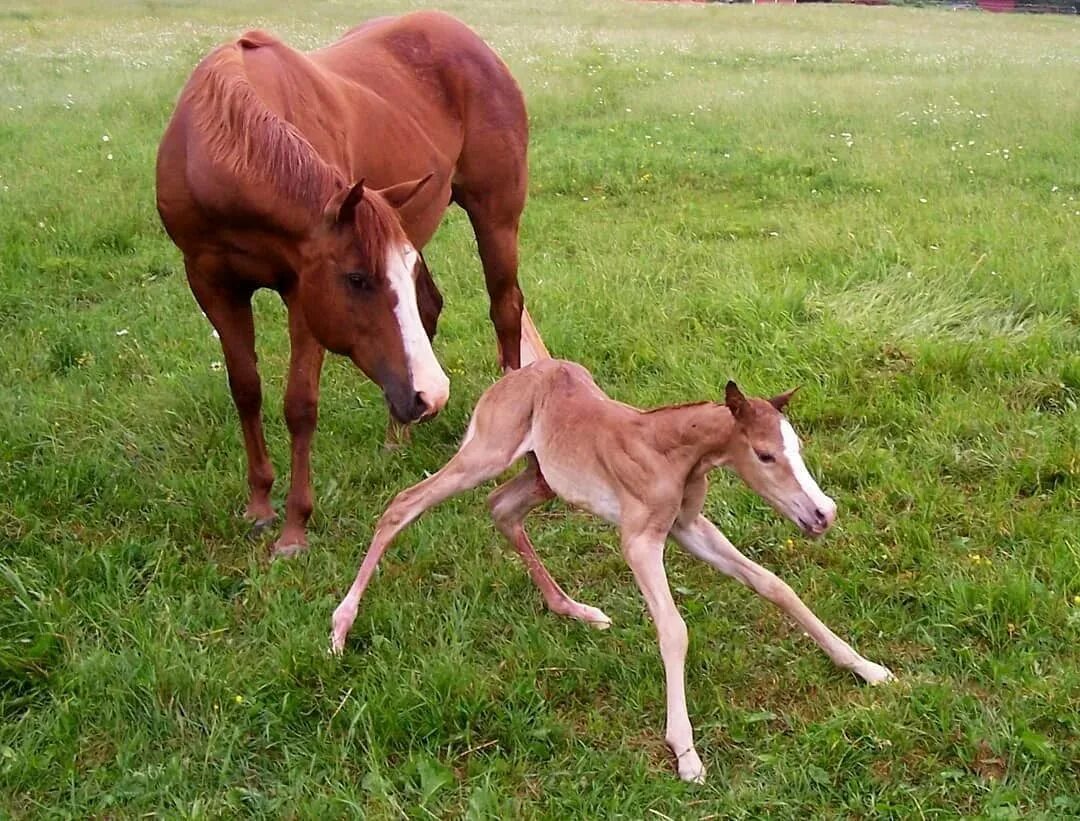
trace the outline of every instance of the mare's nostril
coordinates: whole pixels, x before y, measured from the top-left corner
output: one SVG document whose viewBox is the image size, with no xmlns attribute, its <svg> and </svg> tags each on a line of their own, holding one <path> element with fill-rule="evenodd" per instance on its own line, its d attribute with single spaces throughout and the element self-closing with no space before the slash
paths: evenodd
<svg viewBox="0 0 1080 821">
<path fill-rule="evenodd" d="M 815 508 L 814 512 L 814 516 L 817 523 L 822 524 L 828 523 L 827 517 L 825 513 L 819 508 Z"/>
<path fill-rule="evenodd" d="M 419 419 L 426 415 L 429 411 L 430 407 L 426 399 L 422 393 L 416 392 L 413 397 L 411 418 L 414 420 Z"/>
</svg>

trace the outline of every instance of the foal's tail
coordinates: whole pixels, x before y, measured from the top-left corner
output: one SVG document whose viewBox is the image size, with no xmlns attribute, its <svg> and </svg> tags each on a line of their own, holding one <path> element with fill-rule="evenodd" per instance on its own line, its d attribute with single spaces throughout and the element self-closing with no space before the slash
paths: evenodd
<svg viewBox="0 0 1080 821">
<path fill-rule="evenodd" d="M 523 307 L 521 318 L 521 339 L 520 362 L 522 367 L 541 359 L 550 359 L 551 357 L 543 341 L 528 312 L 527 308 Z"/>
</svg>

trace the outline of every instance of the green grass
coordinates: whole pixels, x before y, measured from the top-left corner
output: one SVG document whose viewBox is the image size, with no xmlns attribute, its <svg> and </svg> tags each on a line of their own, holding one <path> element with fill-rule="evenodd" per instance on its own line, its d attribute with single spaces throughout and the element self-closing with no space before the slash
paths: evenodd
<svg viewBox="0 0 1080 821">
<path fill-rule="evenodd" d="M 593 520 L 559 510 L 534 517 L 533 534 L 556 579 L 616 620 L 606 634 L 546 614 L 523 569 L 489 524 L 479 490 L 443 506 L 400 538 L 368 592 L 343 660 L 326 655 L 329 614 L 345 591 L 385 503 L 453 453 L 475 399 L 496 375 L 494 343 L 473 242 L 461 212 L 452 212 L 426 254 L 448 301 L 436 348 L 453 381 L 452 405 L 396 455 L 380 451 L 386 415 L 376 390 L 340 359 L 327 365 L 314 466 L 318 504 L 308 556 L 271 565 L 238 516 L 245 497 L 242 444 L 214 341 L 153 209 L 153 155 L 172 103 L 191 66 L 212 44 L 257 24 L 312 47 L 357 21 L 405 3 L 232 3 L 226 13 L 205 2 L 90 3 L 0 4 L 0 682 L 0 816 L 163 816 L 574 817 L 1062 817 L 1080 814 L 1080 263 L 1080 29 L 1075 19 L 824 6 L 781 8 L 460 0 L 442 5 L 471 23 L 503 54 L 524 87 L 533 119 L 531 195 L 524 226 L 521 273 L 529 305 L 554 353 L 584 363 L 615 398 L 643 405 L 719 397 L 728 377 L 759 394 L 804 385 L 792 412 L 812 469 L 841 507 L 837 530 L 810 544 L 732 480 L 718 479 L 706 510 L 741 548 L 785 577 L 829 625 L 902 678 L 891 688 L 862 689 L 753 594 L 672 550 L 667 564 L 691 633 L 687 693 L 710 783 L 699 789 L 678 783 L 662 741 L 665 695 L 653 631 L 611 533 Z M 273 294 L 256 299 L 269 439 L 280 475 L 288 462 L 280 399 L 288 351 L 282 309 Z"/>
</svg>

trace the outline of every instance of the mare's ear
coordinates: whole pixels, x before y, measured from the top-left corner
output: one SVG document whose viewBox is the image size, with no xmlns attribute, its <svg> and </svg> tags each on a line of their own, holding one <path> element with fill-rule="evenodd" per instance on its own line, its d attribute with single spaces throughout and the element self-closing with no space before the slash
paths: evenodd
<svg viewBox="0 0 1080 821">
<path fill-rule="evenodd" d="M 378 191 L 395 210 L 400 210 L 434 177 L 434 172 L 430 172 L 422 178 L 400 183 Z"/>
<path fill-rule="evenodd" d="M 362 179 L 352 185 L 343 187 L 330 198 L 324 210 L 324 221 L 330 226 L 341 224 L 351 224 L 354 220 L 356 207 L 364 197 L 364 180 Z"/>
<path fill-rule="evenodd" d="M 725 392 L 725 404 L 731 412 L 734 417 L 738 419 L 744 414 L 747 408 L 747 400 L 737 386 L 735 382 L 729 380 L 726 385 Z"/>
<path fill-rule="evenodd" d="M 783 412 L 785 408 L 795 393 L 799 390 L 801 386 L 796 386 L 788 391 L 778 395 L 768 400 L 771 405 L 778 411 Z"/>
</svg>

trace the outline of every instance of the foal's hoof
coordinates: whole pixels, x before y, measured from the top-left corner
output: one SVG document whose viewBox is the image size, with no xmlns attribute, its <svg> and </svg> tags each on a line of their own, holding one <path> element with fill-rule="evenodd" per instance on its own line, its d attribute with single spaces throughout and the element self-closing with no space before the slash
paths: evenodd
<svg viewBox="0 0 1080 821">
<path fill-rule="evenodd" d="M 286 543 L 279 539 L 275 544 L 271 554 L 271 559 L 290 558 L 307 551 L 309 546 L 306 542 L 292 541 Z"/>
<path fill-rule="evenodd" d="M 347 601 L 335 609 L 332 618 L 332 630 L 330 636 L 330 651 L 332 655 L 338 656 L 342 655 L 346 641 L 348 633 L 356 617 L 356 610 L 348 608 Z"/>
<path fill-rule="evenodd" d="M 677 762 L 678 774 L 680 779 L 689 783 L 702 784 L 705 782 L 705 768 L 698 755 L 694 749 L 690 749 L 678 757 Z"/>
<path fill-rule="evenodd" d="M 600 609 L 586 605 L 581 605 L 581 615 L 578 617 L 592 628 L 600 630 L 606 630 L 610 628 L 612 623 L 611 619 Z"/>
<path fill-rule="evenodd" d="M 345 642 L 345 636 L 340 636 L 333 630 L 330 636 L 330 646 L 329 651 L 331 655 L 340 657 L 343 654 Z"/>
<path fill-rule="evenodd" d="M 856 674 L 862 678 L 866 683 L 872 686 L 897 681 L 896 676 L 887 668 L 881 665 L 871 662 L 866 662 L 865 664 L 855 669 Z"/>
</svg>

